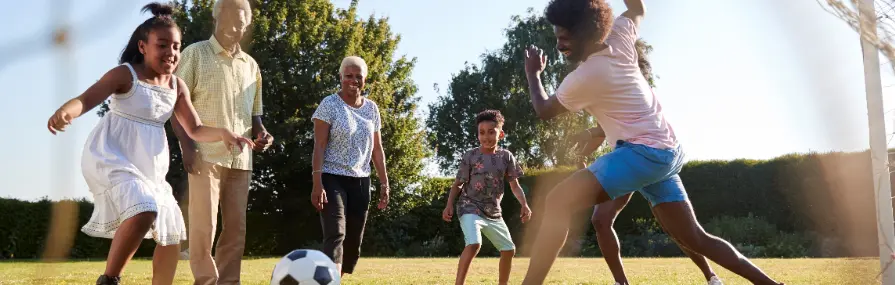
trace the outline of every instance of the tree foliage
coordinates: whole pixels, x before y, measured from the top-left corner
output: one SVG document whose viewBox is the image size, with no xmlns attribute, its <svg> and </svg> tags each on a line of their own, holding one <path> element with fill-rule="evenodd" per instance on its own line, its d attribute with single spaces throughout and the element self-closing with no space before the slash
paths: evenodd
<svg viewBox="0 0 895 285">
<path fill-rule="evenodd" d="M 568 151 L 575 143 L 565 138 L 596 124 L 588 115 L 582 112 L 564 115 L 546 122 L 537 118 L 531 105 L 524 69 L 524 48 L 533 45 L 543 48 L 548 58 L 548 64 L 542 76 L 547 91 L 555 89 L 563 77 L 574 68 L 554 47 L 556 42 L 552 27 L 543 16 L 534 14 L 530 8 L 526 17 L 513 16 L 511 27 L 505 31 L 506 43 L 498 50 L 483 54 L 481 64 L 467 64 L 463 70 L 453 76 L 446 96 L 441 96 L 431 105 L 426 125 L 430 133 L 430 146 L 435 150 L 439 166 L 444 170 L 455 169 L 463 152 L 478 145 L 474 120 L 475 114 L 486 109 L 496 109 L 501 111 L 507 120 L 503 130 L 508 134 L 502 143 L 504 147 L 513 152 L 523 165 L 534 168 L 549 166 L 571 165 L 592 160 L 597 154 L 587 157 L 579 157 Z M 636 47 L 645 55 L 653 48 L 639 40 Z M 648 80 L 652 86 L 653 79 L 650 73 Z"/>
</svg>

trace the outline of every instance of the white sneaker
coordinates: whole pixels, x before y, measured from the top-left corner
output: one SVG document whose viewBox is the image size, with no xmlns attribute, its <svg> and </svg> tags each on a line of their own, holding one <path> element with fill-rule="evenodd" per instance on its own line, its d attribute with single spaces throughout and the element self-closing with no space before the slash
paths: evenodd
<svg viewBox="0 0 895 285">
<path fill-rule="evenodd" d="M 707 284 L 710 285 L 723 285 L 722 281 L 717 276 L 713 276 L 708 282 Z"/>
</svg>

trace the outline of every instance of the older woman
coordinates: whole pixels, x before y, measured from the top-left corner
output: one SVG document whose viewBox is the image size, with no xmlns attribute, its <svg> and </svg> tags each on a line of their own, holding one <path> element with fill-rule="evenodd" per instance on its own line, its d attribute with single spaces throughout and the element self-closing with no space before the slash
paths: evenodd
<svg viewBox="0 0 895 285">
<path fill-rule="evenodd" d="M 361 57 L 351 56 L 343 59 L 339 71 L 341 87 L 337 93 L 324 98 L 313 115 L 315 143 L 312 162 L 313 188 L 311 199 L 314 206 L 320 212 L 324 238 L 323 252 L 329 256 L 338 266 L 342 274 L 352 273 L 358 260 L 371 194 L 370 185 L 371 159 L 375 165 L 380 182 L 380 194 L 379 209 L 385 209 L 389 198 L 389 187 L 380 133 L 381 123 L 379 110 L 376 104 L 362 95 L 367 73 L 367 65 Z"/>
</svg>

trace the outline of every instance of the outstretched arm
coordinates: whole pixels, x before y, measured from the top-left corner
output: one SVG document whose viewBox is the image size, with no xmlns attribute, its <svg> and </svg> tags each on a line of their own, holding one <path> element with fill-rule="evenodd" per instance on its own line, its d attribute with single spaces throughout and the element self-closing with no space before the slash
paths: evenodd
<svg viewBox="0 0 895 285">
<path fill-rule="evenodd" d="M 88 111 L 94 108 L 113 94 L 126 92 L 132 84 L 130 72 L 126 66 L 118 66 L 109 71 L 98 81 L 92 85 L 83 93 L 77 97 L 69 100 L 60 107 L 50 118 L 47 126 L 49 131 L 54 134 L 58 131 L 64 131 L 65 127 L 70 124 L 73 119 L 79 117 Z"/>
<path fill-rule="evenodd" d="M 194 169 L 195 160 L 197 153 L 197 148 L 194 140 L 189 137 L 185 130 L 175 116 L 172 116 L 170 120 L 173 131 L 180 144 L 183 166 L 185 171 L 190 174 L 197 174 L 196 169 Z"/>
<path fill-rule="evenodd" d="M 184 132 L 193 140 L 199 142 L 208 142 L 223 141 L 228 145 L 236 145 L 241 149 L 245 143 L 251 147 L 255 145 L 250 140 L 225 129 L 203 126 L 191 102 L 189 90 L 184 82 L 178 78 L 178 97 L 175 105 L 174 112 L 177 121 Z"/>
<path fill-rule="evenodd" d="M 625 0 L 624 2 L 627 8 L 627 10 L 621 14 L 630 19 L 634 22 L 635 26 L 639 27 L 639 25 L 645 13 L 645 9 L 644 5 L 643 0 Z"/>
</svg>

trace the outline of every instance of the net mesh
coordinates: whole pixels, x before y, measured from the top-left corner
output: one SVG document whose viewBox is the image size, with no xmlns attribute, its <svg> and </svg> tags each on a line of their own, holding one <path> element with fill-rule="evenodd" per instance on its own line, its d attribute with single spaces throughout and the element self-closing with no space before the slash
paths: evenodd
<svg viewBox="0 0 895 285">
<path fill-rule="evenodd" d="M 882 54 L 888 59 L 884 61 L 883 65 L 888 65 L 889 70 L 895 70 L 895 65 L 893 61 L 895 58 L 895 49 L 892 42 L 895 37 L 895 0 L 874 0 L 874 7 L 867 7 L 863 5 L 859 5 L 858 0 L 849 0 L 845 1 L 835 0 L 816 0 L 826 11 L 843 20 L 865 40 L 877 47 Z M 871 27 L 876 24 L 876 29 L 863 29 L 862 26 Z M 875 15 L 874 19 L 863 15 Z"/>
<path fill-rule="evenodd" d="M 886 79 L 890 81 L 895 77 L 895 47 L 892 42 L 895 38 L 895 0 L 872 0 L 873 5 L 868 5 L 861 0 L 816 0 L 823 9 L 847 23 L 855 32 L 859 34 L 862 40 L 877 48 L 882 57 L 880 61 L 880 73 L 881 80 Z M 877 181 L 876 197 L 880 197 L 881 189 L 878 185 L 886 179 L 890 179 L 893 167 L 892 160 L 893 151 L 887 150 L 888 154 L 885 162 L 873 166 L 886 168 L 875 172 Z M 892 267 L 895 259 L 895 251 L 893 251 L 893 241 L 886 239 L 881 239 L 880 244 L 888 249 L 888 254 L 881 254 L 880 258 L 882 265 L 880 272 L 876 276 L 878 280 L 886 271 Z M 895 109 L 889 108 L 884 114 L 881 122 L 875 121 L 869 108 L 871 131 L 876 123 L 885 126 L 887 121 L 895 122 Z M 886 147 L 890 150 L 895 135 L 892 131 L 893 125 L 888 125 L 886 133 Z M 884 219 L 877 219 L 878 231 L 883 232 Z M 887 89 L 895 86 L 891 83 L 882 87 L 883 92 L 880 96 L 885 97 Z M 888 197 L 890 204 L 892 197 Z"/>
</svg>

